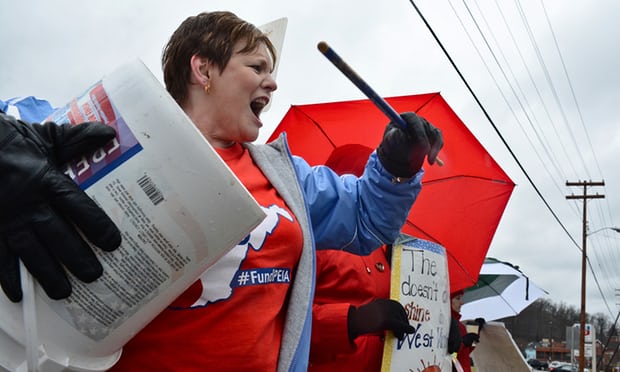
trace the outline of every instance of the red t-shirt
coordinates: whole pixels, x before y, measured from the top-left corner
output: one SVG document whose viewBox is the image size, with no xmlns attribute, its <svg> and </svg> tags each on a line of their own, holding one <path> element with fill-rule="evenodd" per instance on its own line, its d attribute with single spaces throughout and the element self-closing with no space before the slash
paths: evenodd
<svg viewBox="0 0 620 372">
<path fill-rule="evenodd" d="M 121 371 L 150 370 L 165 370 L 272 371 L 276 370 L 286 311 L 289 289 L 301 254 L 302 236 L 298 222 L 279 195 L 252 160 L 247 150 L 237 144 L 227 149 L 216 150 L 266 212 L 267 217 L 252 233 L 203 274 L 194 284 L 139 333 L 125 346 L 120 360 L 113 370 Z"/>
</svg>

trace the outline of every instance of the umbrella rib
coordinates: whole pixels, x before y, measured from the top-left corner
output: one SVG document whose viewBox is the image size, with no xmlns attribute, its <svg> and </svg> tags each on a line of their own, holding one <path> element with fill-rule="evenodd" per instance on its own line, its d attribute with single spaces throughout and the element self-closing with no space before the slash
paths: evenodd
<svg viewBox="0 0 620 372">
<path fill-rule="evenodd" d="M 440 178 L 426 181 L 423 180 L 422 183 L 424 185 L 429 185 L 434 183 L 438 183 L 450 181 L 454 179 L 461 178 L 469 178 L 498 183 L 509 185 L 515 185 L 514 183 L 501 179 L 496 179 L 487 177 L 468 175 L 456 175 L 448 177 Z"/>
<path fill-rule="evenodd" d="M 469 270 L 467 270 L 450 250 L 445 249 L 446 254 L 450 256 L 453 260 L 461 269 L 464 274 L 469 278 L 472 283 L 475 283 L 476 281 L 472 275 Z M 405 223 L 412 226 L 416 229 L 420 231 L 421 233 L 425 234 L 427 238 L 434 241 L 439 244 L 441 244 L 441 241 L 423 229 L 418 226 L 407 220 Z"/>
<path fill-rule="evenodd" d="M 492 284 L 484 279 L 484 277 L 479 276 L 479 278 L 478 280 L 483 282 L 485 284 L 497 295 L 501 297 L 501 292 L 495 288 Z"/>
<path fill-rule="evenodd" d="M 417 113 L 421 110 L 423 109 L 434 100 L 438 97 L 440 97 L 440 93 L 438 92 L 434 94 L 428 99 L 428 100 L 420 105 L 415 111 Z"/>
<path fill-rule="evenodd" d="M 442 244 L 440 239 L 438 239 L 426 231 L 415 224 L 408 220 L 407 221 L 406 219 L 405 224 L 409 225 L 418 230 L 425 235 L 426 238 L 433 241 L 438 244 Z M 450 254 L 454 259 L 458 262 L 454 256 Z M 448 251 L 446 248 L 446 252 L 449 253 Z"/>
<path fill-rule="evenodd" d="M 525 287 L 525 300 L 528 301 L 529 299 L 529 277 L 522 273 L 525 278 L 526 282 Z M 521 272 L 520 270 L 517 271 Z"/>
<path fill-rule="evenodd" d="M 518 314 L 518 312 L 516 310 L 506 298 L 493 287 L 491 286 L 492 289 L 512 311 L 514 314 Z"/>
<path fill-rule="evenodd" d="M 334 149 L 336 146 L 335 144 L 324 130 L 318 123 L 317 121 L 316 121 L 304 111 L 299 109 L 300 112 L 308 118 L 323 135 L 325 139 L 327 139 Z"/>
<path fill-rule="evenodd" d="M 503 274 L 484 274 L 486 275 L 479 275 L 478 282 L 475 286 L 477 288 L 482 288 L 481 283 L 504 303 L 515 315 L 519 313 L 507 298 L 505 298 L 502 294 L 505 288 L 500 289 L 495 287 L 498 283 L 495 277 L 496 275 L 500 276 Z M 518 273 L 517 276 L 525 280 L 525 302 L 530 300 L 529 292 L 530 288 L 530 278 L 521 271 L 519 267 L 509 262 L 498 260 L 493 258 L 487 257 L 484 263 L 491 262 L 506 265 Z M 486 278 L 493 277 L 494 279 L 490 280 Z M 508 285 L 513 285 L 512 283 Z"/>
<path fill-rule="evenodd" d="M 446 249 L 446 253 L 453 258 L 453 261 L 456 262 L 466 276 L 469 277 L 470 280 L 475 283 L 476 281 L 469 271 L 469 270 L 466 269 L 460 262 L 450 251 Z"/>
<path fill-rule="evenodd" d="M 525 279 L 526 280 L 525 291 L 525 300 L 528 301 L 529 299 L 529 277 L 522 272 L 519 267 L 520 266 L 516 266 L 511 263 L 504 261 L 502 261 L 498 260 L 498 262 L 502 263 L 511 267 L 515 270 L 519 272 Z"/>
<path fill-rule="evenodd" d="M 495 288 L 492 284 L 487 281 L 482 277 L 479 277 L 478 281 L 482 281 L 485 284 L 503 301 L 512 311 L 515 315 L 519 313 L 518 312 L 511 304 L 507 299 L 502 296 L 502 293 Z"/>
</svg>

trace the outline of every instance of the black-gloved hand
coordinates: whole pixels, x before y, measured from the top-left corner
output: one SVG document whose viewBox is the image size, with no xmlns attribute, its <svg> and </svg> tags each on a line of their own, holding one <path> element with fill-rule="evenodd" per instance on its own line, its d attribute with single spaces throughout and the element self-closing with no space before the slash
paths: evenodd
<svg viewBox="0 0 620 372">
<path fill-rule="evenodd" d="M 478 319 L 477 317 L 474 321 L 479 327 L 479 331 L 483 329 L 483 328 L 486 323 L 485 319 L 480 317 Z"/>
<path fill-rule="evenodd" d="M 479 342 L 479 335 L 476 333 L 466 333 L 462 338 L 464 346 L 465 345 L 469 347 L 471 347 L 472 346 L 474 342 Z"/>
<path fill-rule="evenodd" d="M 351 342 L 360 335 L 387 330 L 392 330 L 394 334 L 399 340 L 403 338 L 405 333 L 413 333 L 415 330 L 409 323 L 406 312 L 401 304 L 395 300 L 387 299 L 375 299 L 369 303 L 358 307 L 350 306 L 348 314 L 348 329 Z"/>
<path fill-rule="evenodd" d="M 120 245 L 121 237 L 120 232 L 112 221 L 60 168 L 69 160 L 91 153 L 111 140 L 115 135 L 114 129 L 101 123 L 85 123 L 75 126 L 50 123 L 29 125 L 8 115 L 0 114 L 0 173 L 2 177 L 0 184 L 0 284 L 9 299 L 14 302 L 20 302 L 23 296 L 20 281 L 19 258 L 52 299 L 67 298 L 71 292 L 71 287 L 63 266 L 82 281 L 92 282 L 102 274 L 102 267 L 91 248 L 80 236 L 77 229 L 93 244 L 106 251 L 112 251 Z"/>
<path fill-rule="evenodd" d="M 443 146 L 443 138 L 440 130 L 431 124 L 423 118 L 412 112 L 407 112 L 400 115 L 407 124 L 407 129 L 402 129 L 399 124 L 392 122 L 388 124 L 384 133 L 382 141 L 377 150 L 378 156 L 382 164 L 393 176 L 405 178 L 409 178 L 415 175 L 421 168 L 426 157 L 428 156 L 428 161 L 431 166 L 435 162 L 439 152 Z"/>
</svg>

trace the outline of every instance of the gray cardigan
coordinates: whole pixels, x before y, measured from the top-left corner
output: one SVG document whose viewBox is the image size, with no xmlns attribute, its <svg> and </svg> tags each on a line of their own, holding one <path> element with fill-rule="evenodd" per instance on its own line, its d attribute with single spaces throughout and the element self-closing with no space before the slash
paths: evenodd
<svg viewBox="0 0 620 372">
<path fill-rule="evenodd" d="M 312 231 L 309 220 L 309 216 L 303 194 L 299 184 L 284 135 L 281 135 L 277 140 L 267 145 L 244 144 L 248 149 L 255 162 L 283 199 L 296 217 L 301 227 L 303 239 L 302 253 L 294 277 L 287 310 L 283 336 L 279 356 L 278 371 L 306 371 L 308 362 L 310 342 L 312 305 L 314 293 L 315 275 L 315 255 Z"/>
</svg>

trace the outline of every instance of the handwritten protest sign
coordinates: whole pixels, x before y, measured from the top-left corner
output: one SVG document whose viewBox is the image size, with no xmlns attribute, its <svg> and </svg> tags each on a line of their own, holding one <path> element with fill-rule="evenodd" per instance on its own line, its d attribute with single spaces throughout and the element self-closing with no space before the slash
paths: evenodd
<svg viewBox="0 0 620 372">
<path fill-rule="evenodd" d="M 431 242 L 402 235 L 393 245 L 391 289 L 390 297 L 403 304 L 410 322 L 416 332 L 406 335 L 401 341 L 397 339 L 390 333 L 385 341 L 382 371 L 428 372 L 451 371 L 450 358 L 447 352 L 447 345 L 450 321 L 450 306 L 448 273 L 446 253 L 444 247 Z"/>
</svg>

